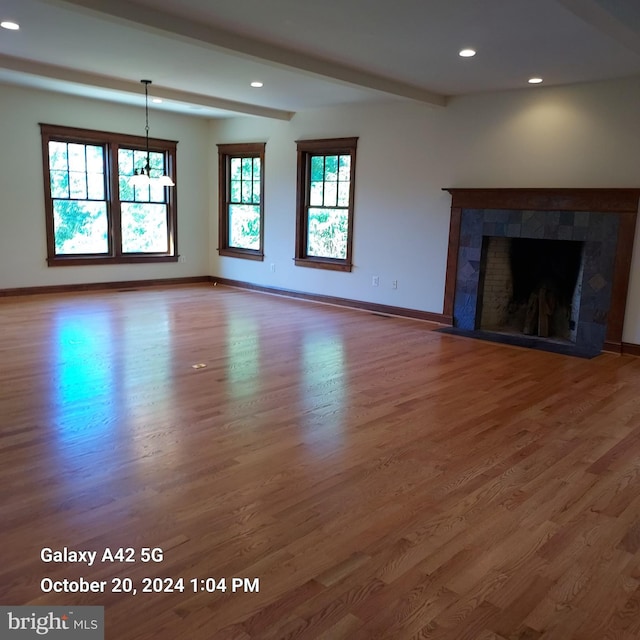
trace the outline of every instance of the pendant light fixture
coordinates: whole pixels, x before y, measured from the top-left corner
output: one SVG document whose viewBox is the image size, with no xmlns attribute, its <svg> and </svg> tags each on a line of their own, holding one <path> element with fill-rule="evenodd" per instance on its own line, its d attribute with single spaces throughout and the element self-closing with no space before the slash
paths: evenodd
<svg viewBox="0 0 640 640">
<path fill-rule="evenodd" d="M 149 119 L 148 96 L 148 87 L 153 81 L 144 79 L 140 81 L 145 85 L 145 110 L 146 124 L 145 128 L 146 136 L 146 156 L 145 163 L 142 167 L 135 169 L 134 174 L 130 179 L 130 185 L 140 187 L 147 186 L 152 182 L 164 186 L 172 187 L 176 186 L 170 176 L 164 175 L 156 177 L 151 177 L 149 141 Z"/>
</svg>

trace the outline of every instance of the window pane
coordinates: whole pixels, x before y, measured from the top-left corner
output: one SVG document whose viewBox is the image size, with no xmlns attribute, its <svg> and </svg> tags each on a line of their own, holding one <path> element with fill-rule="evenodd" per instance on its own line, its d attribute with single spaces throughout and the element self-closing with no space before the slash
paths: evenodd
<svg viewBox="0 0 640 640">
<path fill-rule="evenodd" d="M 242 180 L 251 180 L 252 176 L 252 158 L 242 158 Z"/>
<path fill-rule="evenodd" d="M 167 214 L 166 204 L 136 203 L 122 203 L 121 208 L 122 242 L 122 249 L 124 253 L 166 253 L 168 249 Z"/>
<path fill-rule="evenodd" d="M 62 142 L 49 141 L 49 151 L 50 169 L 67 171 L 68 167 L 67 144 Z"/>
<path fill-rule="evenodd" d="M 158 203 L 165 203 L 165 187 L 157 182 L 151 182 L 150 189 L 150 201 Z"/>
<path fill-rule="evenodd" d="M 87 171 L 91 173 L 97 173 L 104 174 L 104 157 L 103 148 L 99 146 L 89 145 L 86 147 L 87 167 Z"/>
<path fill-rule="evenodd" d="M 242 203 L 250 204 L 252 197 L 252 181 L 242 182 Z"/>
<path fill-rule="evenodd" d="M 260 250 L 260 210 L 259 206 L 251 205 L 229 205 L 229 247 Z"/>
<path fill-rule="evenodd" d="M 164 155 L 159 152 L 150 152 L 149 157 L 149 162 L 152 172 L 152 176 L 157 177 L 164 174 Z"/>
<path fill-rule="evenodd" d="M 91 145 L 87 145 L 86 148 L 88 198 L 93 199 L 105 199 L 105 193 L 104 154 L 102 146 Z"/>
<path fill-rule="evenodd" d="M 100 173 L 87 173 L 88 191 L 88 199 L 103 200 L 105 197 L 104 174 Z"/>
<path fill-rule="evenodd" d="M 338 165 L 338 156 L 326 156 L 325 161 L 325 181 L 337 181 Z"/>
<path fill-rule="evenodd" d="M 307 255 L 314 257 L 322 257 L 340 259 L 346 259 L 348 220 L 348 211 L 344 209 L 318 209 L 308 208 L 308 222 Z"/>
<path fill-rule="evenodd" d="M 253 184 L 253 203 L 258 204 L 260 203 L 260 182 L 258 181 L 254 181 Z"/>
<path fill-rule="evenodd" d="M 69 170 L 72 171 L 82 172 L 86 171 L 85 152 L 85 145 L 69 143 L 68 148 L 68 154 Z"/>
<path fill-rule="evenodd" d="M 148 184 L 144 186 L 134 186 L 133 191 L 134 189 L 134 194 L 133 201 L 138 202 L 150 202 L 150 187 Z"/>
<path fill-rule="evenodd" d="M 337 203 L 337 192 L 338 182 L 325 182 L 324 199 L 324 206 L 335 207 Z"/>
<path fill-rule="evenodd" d="M 342 154 L 339 158 L 339 181 L 350 181 L 351 157 L 349 156 L 342 156 Z"/>
<path fill-rule="evenodd" d="M 107 223 L 107 208 L 105 202 L 95 202 L 60 200 L 54 200 L 53 204 L 54 218 L 54 229 L 55 251 L 56 255 L 81 254 L 103 254 L 108 253 Z"/>
<path fill-rule="evenodd" d="M 253 179 L 256 180 L 260 180 L 261 164 L 260 158 L 254 158 L 253 161 Z"/>
<path fill-rule="evenodd" d="M 324 156 L 311 156 L 311 181 L 322 181 L 324 178 Z"/>
<path fill-rule="evenodd" d="M 86 173 L 71 172 L 69 173 L 70 195 L 71 198 L 80 199 L 87 199 L 87 194 Z"/>
<path fill-rule="evenodd" d="M 52 170 L 50 172 L 51 192 L 52 198 L 69 198 L 69 175 L 67 171 L 56 171 Z"/>
<path fill-rule="evenodd" d="M 120 175 L 125 175 L 129 176 L 133 175 L 134 169 L 133 150 L 129 149 L 123 149 L 121 147 L 118 151 L 118 170 Z"/>
<path fill-rule="evenodd" d="M 147 161 L 146 151 L 137 150 L 133 150 L 133 170 L 139 170 L 146 167 Z"/>
<path fill-rule="evenodd" d="M 337 204 L 341 207 L 349 207 L 350 189 L 350 183 L 340 182 L 338 185 L 338 200 Z"/>
<path fill-rule="evenodd" d="M 323 206 L 323 182 L 312 182 L 310 192 L 310 206 Z"/>
<path fill-rule="evenodd" d="M 134 189 L 130 182 L 130 177 L 121 174 L 119 177 L 119 196 L 121 200 L 126 201 L 130 201 L 134 199 Z"/>
<path fill-rule="evenodd" d="M 231 158 L 230 162 L 231 176 L 231 180 L 241 180 L 241 158 Z"/>
<path fill-rule="evenodd" d="M 231 189 L 230 197 L 230 201 L 236 203 L 241 203 L 241 181 L 232 181 L 230 185 Z"/>
</svg>

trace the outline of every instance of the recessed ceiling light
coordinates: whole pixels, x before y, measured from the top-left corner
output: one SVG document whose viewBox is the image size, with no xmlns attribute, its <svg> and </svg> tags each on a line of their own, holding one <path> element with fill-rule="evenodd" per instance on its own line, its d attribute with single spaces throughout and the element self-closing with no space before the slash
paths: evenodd
<svg viewBox="0 0 640 640">
<path fill-rule="evenodd" d="M 159 104 L 163 102 L 163 100 L 159 98 L 153 98 L 152 101 L 154 103 Z"/>
<path fill-rule="evenodd" d="M 543 82 L 543 79 L 539 77 L 533 77 L 528 80 L 528 83 L 533 84 L 539 84 Z"/>
<path fill-rule="evenodd" d="M 476 55 L 476 51 L 473 49 L 469 48 L 465 48 L 459 52 L 459 56 L 464 57 L 472 57 Z"/>
<path fill-rule="evenodd" d="M 1 27 L 8 30 L 19 30 L 20 28 L 19 24 L 16 23 L 11 21 L 4 21 L 0 22 L 0 27 Z"/>
<path fill-rule="evenodd" d="M 250 86 L 255 88 L 259 88 L 263 87 L 263 83 L 259 81 L 254 81 L 250 83 Z"/>
</svg>

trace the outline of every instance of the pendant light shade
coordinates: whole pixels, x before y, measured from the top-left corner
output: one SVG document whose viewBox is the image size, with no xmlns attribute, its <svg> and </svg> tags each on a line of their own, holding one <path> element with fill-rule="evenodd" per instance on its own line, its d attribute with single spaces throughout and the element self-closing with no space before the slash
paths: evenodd
<svg viewBox="0 0 640 640">
<path fill-rule="evenodd" d="M 144 168 L 136 169 L 134 174 L 129 180 L 131 185 L 137 187 L 142 187 L 150 185 L 151 180 L 150 179 L 146 172 L 146 167 L 142 167 Z"/>
<path fill-rule="evenodd" d="M 167 175 L 163 175 L 157 178 L 156 177 L 157 182 L 163 186 L 173 187 L 175 184 L 171 178 Z"/>
<path fill-rule="evenodd" d="M 145 85 L 145 113 L 146 155 L 145 164 L 141 167 L 135 169 L 134 174 L 130 179 L 130 185 L 137 187 L 149 186 L 152 182 L 160 185 L 164 187 L 173 187 L 175 184 L 169 175 L 165 175 L 154 177 L 151 176 L 149 140 L 149 119 L 148 96 L 148 87 L 153 81 L 144 79 L 140 81 Z"/>
</svg>

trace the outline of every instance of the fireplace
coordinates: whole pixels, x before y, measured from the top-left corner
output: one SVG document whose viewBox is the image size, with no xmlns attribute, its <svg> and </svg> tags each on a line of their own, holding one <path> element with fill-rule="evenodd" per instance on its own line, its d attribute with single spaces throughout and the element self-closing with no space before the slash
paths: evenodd
<svg viewBox="0 0 640 640">
<path fill-rule="evenodd" d="M 634 231 L 640 190 L 629 189 L 449 189 L 453 197 L 444 314 L 451 322 L 454 331 L 478 337 L 499 333 L 506 342 L 578 355 L 595 355 L 605 349 L 620 352 Z"/>
</svg>

